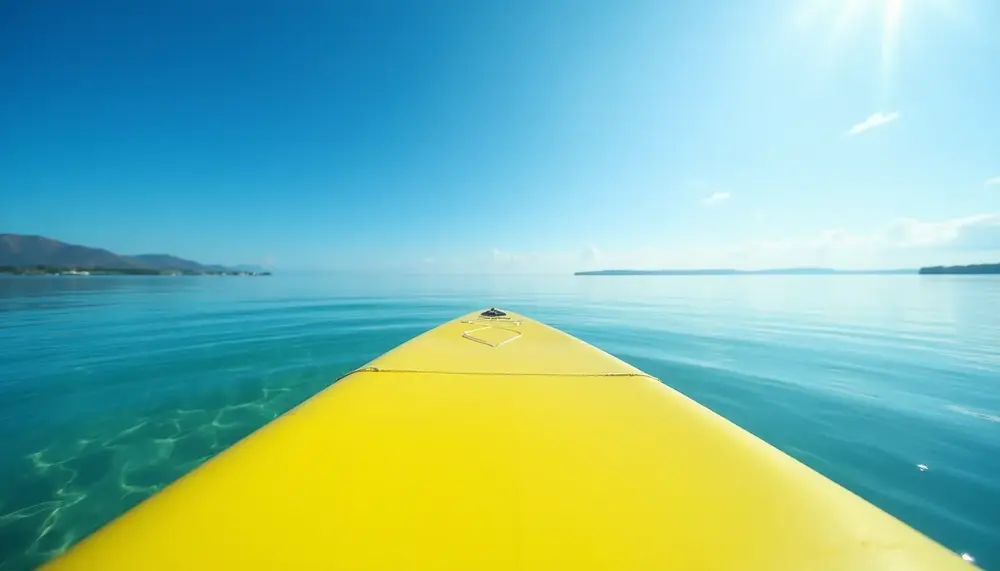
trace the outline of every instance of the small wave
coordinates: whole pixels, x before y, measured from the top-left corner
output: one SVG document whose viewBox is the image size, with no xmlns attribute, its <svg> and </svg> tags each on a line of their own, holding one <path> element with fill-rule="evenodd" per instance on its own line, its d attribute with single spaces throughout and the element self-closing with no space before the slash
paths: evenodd
<svg viewBox="0 0 1000 571">
<path fill-rule="evenodd" d="M 973 417 L 992 422 L 1000 423 L 1000 415 L 985 412 L 977 411 L 957 405 L 949 405 L 945 407 L 948 410 Z"/>
</svg>

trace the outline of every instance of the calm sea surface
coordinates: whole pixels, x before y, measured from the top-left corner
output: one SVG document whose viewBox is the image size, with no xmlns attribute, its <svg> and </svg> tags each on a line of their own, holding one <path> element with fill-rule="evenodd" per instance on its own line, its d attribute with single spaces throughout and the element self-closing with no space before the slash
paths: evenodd
<svg viewBox="0 0 1000 571">
<path fill-rule="evenodd" d="M 269 278 L 160 277 L 1 277 L 0 286 L 0 569 L 27 569 L 39 564 L 245 435 L 330 384 L 335 378 L 439 323 L 484 306 L 497 305 L 543 320 L 634 364 L 784 450 L 955 551 L 971 554 L 984 569 L 1000 569 L 1000 278 L 987 276 L 911 276 L 554 277 L 276 276 Z"/>
</svg>

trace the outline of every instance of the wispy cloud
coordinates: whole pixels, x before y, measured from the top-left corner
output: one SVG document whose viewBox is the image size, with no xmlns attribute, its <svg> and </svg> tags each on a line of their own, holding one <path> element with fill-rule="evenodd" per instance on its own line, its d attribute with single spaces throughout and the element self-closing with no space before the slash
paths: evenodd
<svg viewBox="0 0 1000 571">
<path fill-rule="evenodd" d="M 802 234 L 784 233 L 775 238 L 744 236 L 735 240 L 708 244 L 681 242 L 668 244 L 635 243 L 624 249 L 599 249 L 593 246 L 561 250 L 518 250 L 495 249 L 436 258 L 436 264 L 417 266 L 423 271 L 448 274 L 477 273 L 508 274 L 564 274 L 589 269 L 738 268 L 742 269 L 794 267 L 877 268 L 917 268 L 923 266 L 980 263 L 1000 258 L 1000 212 L 989 212 L 947 219 L 924 220 L 908 218 L 888 220 L 869 228 L 815 230 Z"/>
<path fill-rule="evenodd" d="M 897 112 L 892 112 L 888 113 L 876 112 L 863 121 L 852 126 L 847 132 L 848 137 L 858 135 L 872 129 L 883 126 L 889 123 L 896 121 L 901 115 Z"/>
<path fill-rule="evenodd" d="M 727 200 L 731 197 L 730 193 L 724 192 L 716 192 L 703 199 L 702 203 L 706 206 L 712 206 L 718 204 Z"/>
<path fill-rule="evenodd" d="M 1000 185 L 1000 176 L 999 176 L 989 179 L 984 183 L 987 185 Z"/>
<path fill-rule="evenodd" d="M 929 247 L 990 250 L 1000 248 L 1000 213 L 986 213 L 939 221 L 922 221 L 906 218 L 894 220 L 879 234 L 880 242 L 884 245 L 900 248 Z"/>
</svg>

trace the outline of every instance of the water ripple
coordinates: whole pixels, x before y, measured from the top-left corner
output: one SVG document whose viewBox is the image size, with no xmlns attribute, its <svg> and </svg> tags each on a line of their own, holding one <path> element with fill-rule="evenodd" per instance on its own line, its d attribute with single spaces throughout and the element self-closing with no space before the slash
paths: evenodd
<svg viewBox="0 0 1000 571">
<path fill-rule="evenodd" d="M 262 280 L 219 280 L 188 278 L 0 279 L 0 431 L 15 436 L 0 443 L 0 569 L 34 567 L 357 366 L 442 321 L 486 304 L 508 307 L 542 319 L 635 364 L 959 552 L 970 552 L 983 567 L 1000 567 L 1000 427 L 1000 315 L 982 308 L 1000 307 L 1000 281 L 906 277 L 610 279 L 469 276 L 445 279 L 411 275 L 403 282 L 354 276 L 297 279 L 277 277 Z"/>
</svg>

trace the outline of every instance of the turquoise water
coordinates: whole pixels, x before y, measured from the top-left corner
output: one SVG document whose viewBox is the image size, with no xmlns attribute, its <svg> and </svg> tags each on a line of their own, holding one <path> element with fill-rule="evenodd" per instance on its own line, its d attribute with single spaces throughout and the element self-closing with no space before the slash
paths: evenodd
<svg viewBox="0 0 1000 571">
<path fill-rule="evenodd" d="M 499 305 L 544 320 L 631 362 L 739 424 L 960 553 L 971 553 L 984 568 L 1000 569 L 1000 278 L 971 276 L 540 277 L 441 277 L 275 276 L 271 278 L 61 277 L 0 279 L 0 569 L 30 569 L 222 449 L 324 387 L 342 374 L 442 321 L 488 305 Z"/>
</svg>

